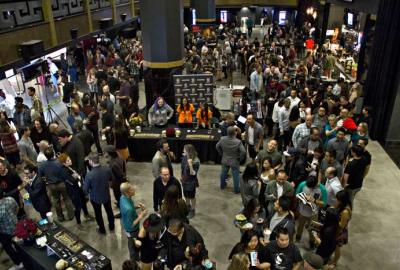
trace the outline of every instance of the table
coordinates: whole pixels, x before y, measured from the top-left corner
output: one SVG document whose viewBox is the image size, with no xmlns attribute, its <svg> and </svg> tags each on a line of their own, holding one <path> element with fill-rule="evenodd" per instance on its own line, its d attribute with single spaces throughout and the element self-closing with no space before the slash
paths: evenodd
<svg viewBox="0 0 400 270">
<path fill-rule="evenodd" d="M 21 258 L 26 270 L 48 270 L 55 269 L 56 262 L 61 258 L 62 258 L 70 263 L 68 264 L 76 269 L 110 270 L 112 269 L 111 260 L 106 257 L 102 254 L 80 239 L 75 235 L 58 223 L 44 225 L 39 227 L 47 238 L 47 246 L 42 248 L 37 247 L 36 244 L 32 245 L 25 245 L 24 243 L 16 242 L 15 245 L 18 251 L 22 254 Z M 75 266 L 78 260 L 85 264 L 81 268 Z M 84 256 L 88 251 L 93 256 L 89 258 Z M 55 254 L 48 256 L 49 247 Z M 69 245 L 65 243 L 70 243 Z"/>
<path fill-rule="evenodd" d="M 218 153 L 215 147 L 221 136 L 220 130 L 214 129 L 207 130 L 203 129 L 180 129 L 181 133 L 180 137 L 167 137 L 170 149 L 176 155 L 176 163 L 181 161 L 184 145 L 191 144 L 196 148 L 200 161 L 203 162 L 211 161 L 215 163 L 220 163 L 221 157 Z M 162 137 L 162 132 L 164 129 L 149 127 L 144 129 L 139 133 L 135 133 L 135 135 L 128 138 L 128 144 L 131 157 L 136 161 L 142 162 L 145 161 L 151 161 L 157 150 L 157 143 Z"/>
</svg>

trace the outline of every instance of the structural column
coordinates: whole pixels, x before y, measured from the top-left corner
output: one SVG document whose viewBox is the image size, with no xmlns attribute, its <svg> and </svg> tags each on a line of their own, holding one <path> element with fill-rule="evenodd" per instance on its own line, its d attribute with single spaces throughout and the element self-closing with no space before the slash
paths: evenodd
<svg viewBox="0 0 400 270">
<path fill-rule="evenodd" d="M 319 41 L 319 48 L 322 48 L 323 43 L 324 44 L 326 37 L 326 33 L 329 19 L 330 9 L 331 4 L 326 2 L 325 3 L 323 7 L 322 21 L 320 38 Z"/>
<path fill-rule="evenodd" d="M 183 21 L 183 1 L 179 0 L 147 0 L 145 1 L 140 1 L 142 38 L 143 42 L 145 91 L 146 91 L 146 103 L 148 108 L 151 106 L 157 97 L 162 96 L 170 106 L 174 107 L 174 89 L 172 81 L 172 75 L 180 73 L 184 62 Z"/>
<path fill-rule="evenodd" d="M 90 0 L 83 0 L 84 8 L 84 9 L 86 13 L 88 24 L 89 29 L 89 33 L 92 33 L 93 31 L 93 26 L 91 12 L 90 4 Z"/>
<path fill-rule="evenodd" d="M 135 0 L 130 0 L 130 4 L 131 16 L 133 19 L 135 16 Z"/>
<path fill-rule="evenodd" d="M 192 0 L 191 4 L 192 8 L 196 10 L 196 23 L 202 25 L 210 25 L 215 24 L 216 20 L 216 7 L 215 0 Z"/>
<path fill-rule="evenodd" d="M 45 21 L 49 23 L 49 27 L 51 40 L 51 44 L 52 46 L 56 46 L 58 43 L 57 38 L 57 34 L 56 32 L 54 19 L 52 9 L 52 1 L 50 0 L 42 0 L 42 8 L 44 19 Z"/>
<path fill-rule="evenodd" d="M 110 0 L 111 10 L 112 8 L 112 14 L 113 24 L 117 24 L 118 22 L 117 14 L 116 5 L 116 0 Z"/>
</svg>

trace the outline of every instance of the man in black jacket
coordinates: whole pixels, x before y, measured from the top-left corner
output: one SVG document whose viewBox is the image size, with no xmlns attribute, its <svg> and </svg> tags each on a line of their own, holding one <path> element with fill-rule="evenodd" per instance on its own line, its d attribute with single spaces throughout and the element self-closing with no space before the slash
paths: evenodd
<svg viewBox="0 0 400 270">
<path fill-rule="evenodd" d="M 289 233 L 289 237 L 290 241 L 293 241 L 293 237 L 295 232 L 295 221 L 290 211 L 291 202 L 292 202 L 291 198 L 283 194 L 280 198 L 275 201 L 274 206 L 274 210 L 270 214 L 268 218 L 268 227 L 271 232 L 269 239 L 263 239 L 267 244 L 269 241 L 276 240 L 276 236 L 278 228 L 282 227 L 287 228 Z"/>
<path fill-rule="evenodd" d="M 92 145 L 94 144 L 94 139 L 92 134 L 93 133 L 86 129 L 83 129 L 83 121 L 79 120 L 76 120 L 73 125 L 74 129 L 76 132 L 75 136 L 81 141 L 84 148 L 84 154 L 86 158 L 89 154 L 90 154 Z"/>
<path fill-rule="evenodd" d="M 28 184 L 25 185 L 25 189 L 29 194 L 30 199 L 35 210 L 39 212 L 42 219 L 46 218 L 46 213 L 51 211 L 51 204 L 49 199 L 47 195 L 45 183 L 41 176 L 38 173 L 38 168 L 33 165 L 29 164 L 24 168 L 24 172 L 27 177 L 23 180 Z"/>
<path fill-rule="evenodd" d="M 179 194 L 182 194 L 182 191 L 181 186 L 179 182 L 175 177 L 171 176 L 168 168 L 166 167 L 161 167 L 160 172 L 160 176 L 155 179 L 153 185 L 153 206 L 155 211 L 158 212 L 162 203 L 166 191 L 168 187 L 172 185 L 176 185 L 179 189 Z"/>
<path fill-rule="evenodd" d="M 177 219 L 171 219 L 169 222 L 168 230 L 162 235 L 160 240 L 163 244 L 163 248 L 160 252 L 162 259 L 166 259 L 166 264 L 169 269 L 173 269 L 178 265 L 190 260 L 193 267 L 197 266 L 201 266 L 204 260 L 208 259 L 208 252 L 205 246 L 203 238 L 195 228 Z"/>
<path fill-rule="evenodd" d="M 67 130 L 64 129 L 58 132 L 58 138 L 61 148 L 61 152 L 64 153 L 69 154 L 67 155 L 71 158 L 72 164 L 72 169 L 73 169 L 79 173 L 82 177 L 85 176 L 86 172 L 85 161 L 85 152 L 84 147 L 81 141 L 77 138 L 70 134 Z"/>
</svg>

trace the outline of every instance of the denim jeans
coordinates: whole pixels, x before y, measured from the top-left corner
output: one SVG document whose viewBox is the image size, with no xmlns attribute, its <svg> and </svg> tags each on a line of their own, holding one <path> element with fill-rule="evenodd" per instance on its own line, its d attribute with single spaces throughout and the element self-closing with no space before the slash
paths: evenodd
<svg viewBox="0 0 400 270">
<path fill-rule="evenodd" d="M 234 189 L 234 193 L 239 193 L 240 191 L 239 182 L 240 184 L 240 170 L 239 172 L 240 167 L 231 167 L 227 165 L 222 165 L 222 168 L 220 178 L 220 188 L 223 189 L 226 187 L 226 180 L 229 169 L 233 170 L 232 171 L 233 181 Z"/>
</svg>

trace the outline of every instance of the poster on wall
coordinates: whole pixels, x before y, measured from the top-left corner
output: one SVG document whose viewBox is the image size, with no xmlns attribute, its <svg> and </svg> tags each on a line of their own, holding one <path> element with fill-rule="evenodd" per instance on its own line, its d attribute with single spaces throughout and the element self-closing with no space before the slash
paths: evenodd
<svg viewBox="0 0 400 270">
<path fill-rule="evenodd" d="M 173 75 L 175 94 L 175 104 L 180 104 L 183 97 L 187 97 L 190 103 L 194 105 L 195 109 L 197 109 L 200 103 L 206 103 L 210 104 L 210 105 L 214 103 L 213 97 L 214 83 L 212 74 L 190 74 L 186 75 Z"/>
</svg>

